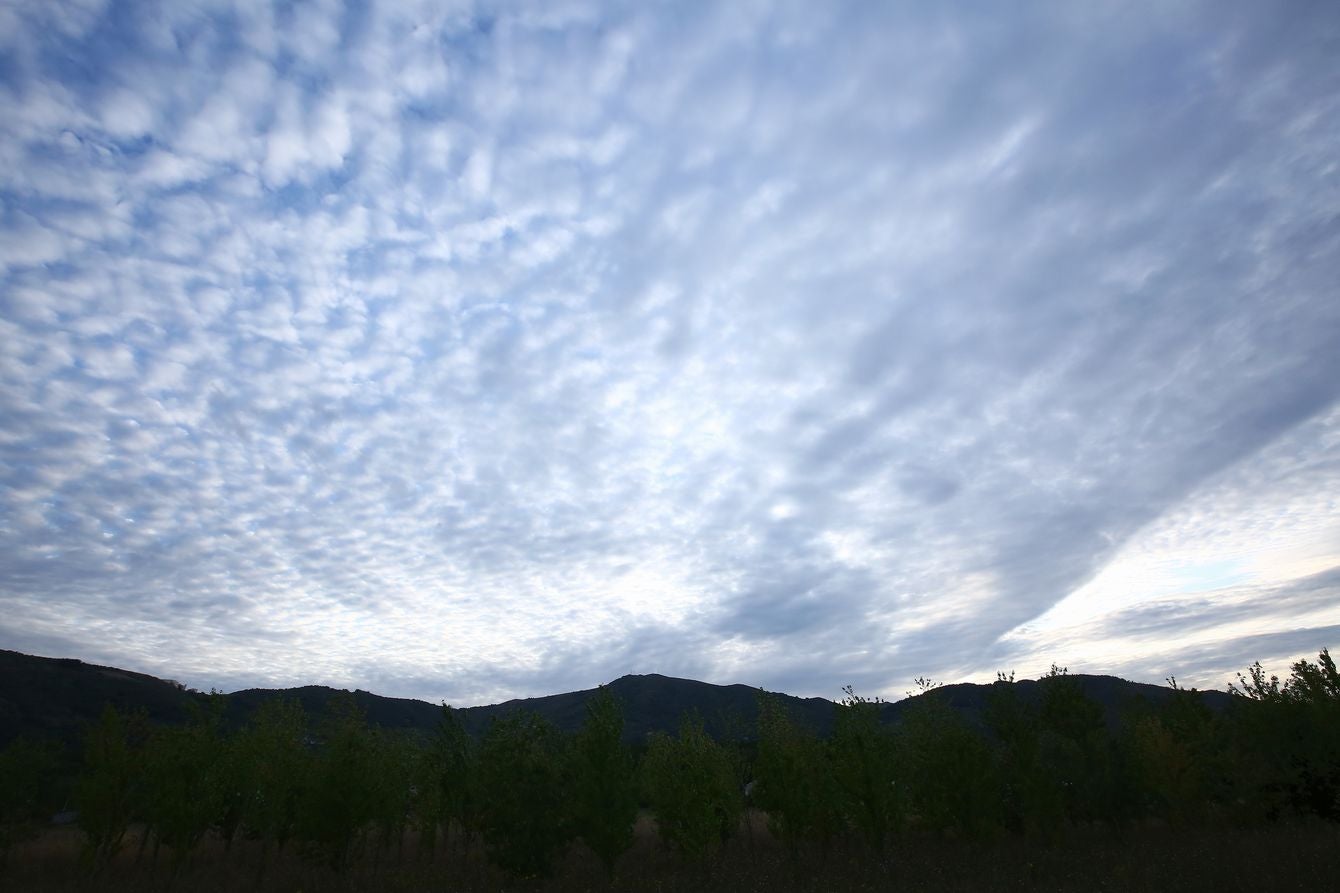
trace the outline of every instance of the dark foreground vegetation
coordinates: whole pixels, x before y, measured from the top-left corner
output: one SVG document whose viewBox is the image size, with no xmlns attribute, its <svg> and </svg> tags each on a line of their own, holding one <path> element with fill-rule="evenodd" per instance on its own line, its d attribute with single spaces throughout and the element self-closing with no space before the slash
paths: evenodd
<svg viewBox="0 0 1340 893">
<path fill-rule="evenodd" d="M 151 726 L 142 715 L 107 708 L 73 757 L 48 744 L 17 740 L 0 753 L 0 881 L 6 889 L 210 890 L 789 889 L 1326 889 L 1340 870 L 1340 676 L 1326 650 L 1315 663 L 1301 660 L 1283 682 L 1253 666 L 1222 710 L 1177 685 L 1159 704 L 1131 700 L 1115 725 L 1061 667 L 1028 690 L 1002 675 L 980 716 L 965 717 L 931 693 L 915 699 L 894 726 L 881 722 L 881 704 L 847 691 L 827 738 L 808 730 L 773 696 L 761 693 L 756 727 L 713 738 L 699 719 L 686 715 L 678 733 L 628 744 L 618 701 L 606 691 L 589 701 L 581 730 L 565 735 L 533 713 L 500 716 L 476 739 L 447 707 L 431 736 L 368 725 L 352 700 L 336 701 L 319 717 L 281 699 L 265 703 L 242 729 L 229 729 L 217 698 L 180 726 Z M 71 824 L 52 828 L 51 814 L 64 810 Z"/>
</svg>

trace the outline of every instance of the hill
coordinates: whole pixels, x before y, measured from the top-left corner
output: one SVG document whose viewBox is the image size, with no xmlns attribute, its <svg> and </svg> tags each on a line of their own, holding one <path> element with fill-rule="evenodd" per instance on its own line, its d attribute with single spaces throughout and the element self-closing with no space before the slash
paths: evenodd
<svg viewBox="0 0 1340 893">
<path fill-rule="evenodd" d="M 47 658 L 0 650 L 0 746 L 21 735 L 70 741 L 76 740 L 84 724 L 96 719 L 107 703 L 124 710 L 143 708 L 154 723 L 183 722 L 189 715 L 189 705 L 203 697 L 175 682 L 116 668 L 88 664 L 75 659 Z"/>
<path fill-rule="evenodd" d="M 22 735 L 75 742 L 83 725 L 97 718 L 106 703 L 123 710 L 143 708 L 152 722 L 169 724 L 185 721 L 193 703 L 201 703 L 206 696 L 170 680 L 70 659 L 47 658 L 0 650 L 0 747 Z M 628 739 L 641 741 L 654 732 L 675 732 L 685 713 L 696 713 L 715 737 L 749 737 L 756 721 L 758 688 L 742 685 L 720 685 L 653 674 L 623 676 L 607 685 L 623 706 Z M 461 715 L 469 732 L 481 735 L 493 717 L 520 710 L 532 710 L 563 731 L 573 731 L 582 724 L 587 699 L 597 690 L 591 689 L 462 709 Z M 441 707 L 419 700 L 386 697 L 357 689 L 351 695 L 371 723 L 386 728 L 431 731 L 441 717 Z M 334 696 L 347 693 L 323 685 L 283 689 L 248 689 L 224 695 L 229 724 L 240 725 L 265 701 L 280 697 L 299 701 L 310 716 L 321 716 Z M 1109 724 L 1115 726 L 1125 705 L 1140 698 L 1154 705 L 1171 696 L 1171 689 L 1106 676 L 1072 675 L 1086 695 L 1101 705 Z M 938 699 L 973 722 L 980 722 L 992 686 L 961 682 L 883 706 L 885 721 L 895 723 L 918 698 Z M 832 730 L 835 705 L 831 700 L 778 695 L 795 719 L 824 736 Z M 1038 682 L 1026 679 L 1015 684 L 1023 701 L 1038 698 Z M 1215 710 L 1225 707 L 1231 696 L 1220 691 L 1200 694 Z"/>
<path fill-rule="evenodd" d="M 962 683 L 940 686 L 917 696 L 889 704 L 885 709 L 885 722 L 897 722 L 906 710 L 922 698 L 937 699 L 975 724 L 983 720 L 991 690 L 998 685 L 1012 684 L 1022 703 L 1035 703 L 1041 698 L 1042 688 L 1039 680 L 1020 680 L 1013 683 L 998 682 L 986 684 Z M 1124 711 L 1135 702 L 1143 701 L 1150 706 L 1159 706 L 1174 696 L 1174 690 L 1169 687 L 1129 681 L 1118 677 L 1102 675 L 1074 674 L 1065 677 L 1077 685 L 1084 695 L 1100 705 L 1109 728 L 1117 728 Z M 1198 695 L 1211 710 L 1224 710 L 1233 699 L 1226 691 L 1198 691 Z"/>
</svg>

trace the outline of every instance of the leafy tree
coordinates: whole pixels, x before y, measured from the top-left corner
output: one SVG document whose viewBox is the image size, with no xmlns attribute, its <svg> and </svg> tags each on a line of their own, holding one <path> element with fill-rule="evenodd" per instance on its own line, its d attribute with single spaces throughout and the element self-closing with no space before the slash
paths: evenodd
<svg viewBox="0 0 1340 893">
<path fill-rule="evenodd" d="M 414 779 L 419 775 L 420 749 L 408 735 L 381 731 L 373 739 L 374 744 L 371 812 L 378 833 L 377 846 L 379 855 L 386 852 L 394 844 L 399 852 L 403 847 L 404 833 L 416 804 Z"/>
<path fill-rule="evenodd" d="M 312 761 L 300 817 L 300 830 L 311 851 L 336 869 L 344 869 L 375 814 L 377 746 L 373 730 L 369 729 L 352 696 L 342 695 L 332 699 L 322 731 L 322 740 Z"/>
<path fill-rule="evenodd" d="M 898 789 L 893 738 L 881 722 L 882 699 L 865 699 L 855 693 L 850 685 L 843 689 L 845 696 L 837 706 L 832 744 L 835 772 L 844 809 L 850 821 L 873 848 L 883 853 L 900 811 L 901 793 Z"/>
<path fill-rule="evenodd" d="M 1238 699 L 1232 714 L 1235 743 L 1235 766 L 1246 787 L 1254 789 L 1256 807 L 1269 816 L 1290 812 L 1340 819 L 1340 675 L 1327 649 L 1320 651 L 1316 664 L 1304 659 L 1292 665 L 1290 677 L 1282 683 L 1276 676 L 1267 677 L 1258 661 L 1229 689 Z"/>
<path fill-rule="evenodd" d="M 1098 818 L 1111 812 L 1110 801 L 1113 788 L 1113 762 L 1110 750 L 1111 738 L 1107 731 L 1101 706 L 1085 694 L 1079 682 L 1068 674 L 1068 670 L 1053 664 L 1050 672 L 1039 681 L 1040 694 L 1039 715 L 1041 730 L 1038 753 L 1040 777 L 1049 781 L 1050 796 L 1045 799 L 1057 812 L 1046 817 L 1052 823 L 1069 820 Z"/>
<path fill-rule="evenodd" d="M 486 850 L 495 864 L 521 877 L 550 875 L 556 854 L 571 838 L 562 739 L 553 727 L 535 713 L 518 712 L 493 721 L 480 746 L 478 773 L 483 796 L 482 821 Z"/>
<path fill-rule="evenodd" d="M 241 792 L 242 823 L 263 841 L 258 870 L 262 876 L 272 848 L 282 851 L 297 830 L 309 778 L 312 774 L 312 756 L 305 743 L 308 719 L 298 701 L 275 699 L 262 704 L 233 742 L 231 756 L 235 772 L 229 774 Z"/>
<path fill-rule="evenodd" d="M 1159 710 L 1126 716 L 1124 734 L 1133 780 L 1145 794 L 1147 807 L 1174 824 L 1181 825 L 1204 818 L 1207 810 L 1215 801 L 1226 799 L 1228 774 L 1224 759 L 1224 729 L 1195 689 L 1182 689 L 1173 677 L 1168 677 L 1173 694 Z"/>
<path fill-rule="evenodd" d="M 984 739 L 941 701 L 923 697 L 910 704 L 895 735 L 897 774 L 906 799 L 905 807 L 923 826 L 939 830 L 954 829 L 976 835 L 988 833 L 998 827 L 1000 798 L 990 751 Z"/>
<path fill-rule="evenodd" d="M 49 805 L 46 794 L 56 767 L 56 760 L 52 745 L 26 739 L 16 739 L 0 752 L 0 871 L 4 868 L 10 851 L 17 844 L 34 836 L 43 825 L 44 811 Z"/>
<path fill-rule="evenodd" d="M 435 846 L 438 827 L 447 833 L 454 821 L 467 839 L 482 828 L 481 793 L 477 779 L 478 754 L 474 742 L 466 731 L 458 713 L 444 704 L 441 718 L 427 746 L 427 752 L 420 764 L 421 782 L 421 798 L 419 816 L 420 833 L 428 836 L 430 853 Z"/>
<path fill-rule="evenodd" d="M 1001 800 L 1008 827 L 1053 832 L 1070 820 L 1096 818 L 1111 814 L 1120 785 L 1101 707 L 1085 695 L 1079 683 L 1065 669 L 1054 664 L 1048 674 L 1038 681 L 1037 702 L 1026 701 L 1018 695 L 1018 683 L 1000 673 L 989 694 L 986 721 L 996 744 L 997 768 L 1001 782 Z"/>
<path fill-rule="evenodd" d="M 196 707 L 192 718 L 185 726 L 158 728 L 149 739 L 144 751 L 144 783 L 141 793 L 141 808 L 144 818 L 158 840 L 172 848 L 174 870 L 180 867 L 220 814 L 223 790 L 219 770 L 222 764 L 223 748 L 220 730 L 222 700 L 216 699 L 207 707 Z"/>
<path fill-rule="evenodd" d="M 988 693 L 985 720 L 995 742 L 996 770 L 1000 783 L 1000 803 L 1006 827 L 1016 831 L 1054 826 L 1060 821 L 1061 806 L 1057 801 L 1057 788 L 1043 771 L 1040 756 L 1042 737 L 1041 725 L 1036 706 L 1021 697 L 1012 672 L 1008 677 L 1001 673 Z"/>
<path fill-rule="evenodd" d="M 837 783 L 828 747 L 810 732 L 797 725 L 776 696 L 761 692 L 759 696 L 759 736 L 754 799 L 767 812 L 770 830 L 784 843 L 793 857 L 797 856 L 802 841 L 815 841 L 825 849 L 842 828 L 843 821 Z"/>
<path fill-rule="evenodd" d="M 643 766 L 644 786 L 656 816 L 660 836 L 688 857 L 700 857 L 714 851 L 738 826 L 743 807 L 742 795 L 737 785 L 730 757 L 726 750 L 707 734 L 699 717 L 686 716 L 676 737 L 660 734 L 652 738 Z"/>
<path fill-rule="evenodd" d="M 575 832 L 599 857 L 609 877 L 613 878 L 615 864 L 619 856 L 631 847 L 638 805 L 636 768 L 631 750 L 623 741 L 624 720 L 621 709 L 609 690 L 602 686 L 596 695 L 587 701 L 585 723 L 572 742 L 572 804 Z"/>
<path fill-rule="evenodd" d="M 131 820 L 134 805 L 138 799 L 143 780 L 140 761 L 144 741 L 147 736 L 147 716 L 141 711 L 124 716 L 108 704 L 97 723 L 89 728 L 85 734 L 83 767 L 74 790 L 79 824 L 86 836 L 85 857 L 95 868 L 108 862 L 120 848 Z"/>
</svg>

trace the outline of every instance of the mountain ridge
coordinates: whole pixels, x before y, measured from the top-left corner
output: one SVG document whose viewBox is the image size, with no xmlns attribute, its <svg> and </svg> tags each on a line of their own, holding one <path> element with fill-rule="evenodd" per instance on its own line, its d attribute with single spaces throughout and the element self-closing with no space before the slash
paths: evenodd
<svg viewBox="0 0 1340 893">
<path fill-rule="evenodd" d="M 162 724 L 182 723 L 207 696 L 177 682 L 119 668 L 88 663 L 74 658 L 51 658 L 0 649 L 0 748 L 21 735 L 75 742 L 84 725 L 96 719 L 107 703 L 121 709 L 144 709 L 150 720 Z M 698 715 L 709 733 L 719 737 L 751 737 L 761 688 L 738 683 L 723 685 L 653 673 L 623 675 L 605 685 L 623 705 L 626 738 L 639 741 L 656 732 L 674 732 L 685 715 Z M 385 696 L 356 688 L 353 692 L 319 684 L 278 689 L 251 688 L 223 694 L 226 722 L 240 726 L 263 702 L 280 697 L 298 701 L 310 716 L 322 715 L 334 697 L 349 695 L 372 723 L 385 728 L 430 732 L 441 718 L 443 706 L 416 699 Z M 599 687 L 456 709 L 469 733 L 481 735 L 493 718 L 520 710 L 532 710 L 563 731 L 574 731 L 584 720 L 586 703 Z M 1075 674 L 1068 677 L 1103 708 L 1107 723 L 1115 726 L 1125 705 L 1138 698 L 1154 704 L 1172 696 L 1169 688 L 1107 676 Z M 909 706 L 922 698 L 935 699 L 974 722 L 980 721 L 991 686 L 1005 683 L 956 683 L 893 702 L 879 702 L 884 721 L 896 724 Z M 798 722 L 825 736 L 831 732 L 837 703 L 828 699 L 772 692 Z M 1209 706 L 1221 710 L 1232 697 L 1222 691 L 1199 692 Z M 1025 701 L 1038 697 L 1038 680 L 1012 682 Z"/>
</svg>

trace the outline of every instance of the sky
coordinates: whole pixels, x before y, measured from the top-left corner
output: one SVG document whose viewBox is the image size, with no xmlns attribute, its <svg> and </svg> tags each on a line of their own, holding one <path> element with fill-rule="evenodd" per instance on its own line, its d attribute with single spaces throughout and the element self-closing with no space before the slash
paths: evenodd
<svg viewBox="0 0 1340 893">
<path fill-rule="evenodd" d="M 919 675 L 946 682 L 1038 675 L 1050 666 L 1221 689 L 1256 659 L 1275 669 L 1340 643 L 1340 13 L 1334 2 L 781 3 L 134 2 L 4 0 L 0 4 L 0 647 L 132 668 L 207 689 L 318 683 L 464 705 L 592 687 L 627 673 L 658 673 L 814 695 L 902 695 Z"/>
</svg>

